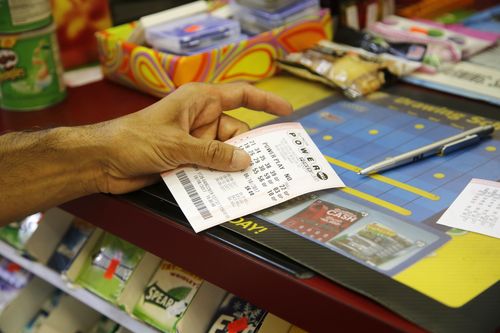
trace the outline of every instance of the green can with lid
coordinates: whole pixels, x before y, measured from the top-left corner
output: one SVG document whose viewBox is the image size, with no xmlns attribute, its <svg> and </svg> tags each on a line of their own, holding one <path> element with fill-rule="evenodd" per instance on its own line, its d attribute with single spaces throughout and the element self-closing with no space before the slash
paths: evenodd
<svg viewBox="0 0 500 333">
<path fill-rule="evenodd" d="M 3 34 L 14 33 L 28 31 L 41 28 L 49 25 L 52 21 L 52 17 L 50 0 L 0 0 L 0 33 Z"/>
<path fill-rule="evenodd" d="M 66 95 L 66 91 L 62 76 L 63 72 L 54 24 L 45 28 L 23 33 L 16 34 L 0 35 L 0 108 L 7 110 L 20 111 L 28 111 L 41 109 L 62 101 Z"/>
</svg>

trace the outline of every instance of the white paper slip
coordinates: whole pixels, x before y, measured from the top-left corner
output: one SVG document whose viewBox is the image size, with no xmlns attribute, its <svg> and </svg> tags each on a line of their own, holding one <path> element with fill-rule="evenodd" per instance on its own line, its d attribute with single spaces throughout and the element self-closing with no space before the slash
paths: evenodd
<svg viewBox="0 0 500 333">
<path fill-rule="evenodd" d="M 465 188 L 444 214 L 441 217 L 437 223 L 448 226 L 465 230 L 479 233 L 498 238 L 500 238 L 500 182 L 478 179 L 473 179 Z"/>
<path fill-rule="evenodd" d="M 221 172 L 193 166 L 184 167 L 161 174 L 164 180 L 194 230 L 198 232 L 227 221 L 241 217 L 269 207 L 306 193 L 325 189 L 345 186 L 341 180 L 321 153 L 300 123 L 283 123 L 259 128 L 230 139 L 226 142 L 244 149 L 251 157 L 253 163 L 246 170 L 238 172 Z"/>
<path fill-rule="evenodd" d="M 68 87 L 78 87 L 95 82 L 99 81 L 103 79 L 103 74 L 100 66 L 93 66 L 72 70 L 65 72 L 63 76 L 64 82 Z"/>
</svg>

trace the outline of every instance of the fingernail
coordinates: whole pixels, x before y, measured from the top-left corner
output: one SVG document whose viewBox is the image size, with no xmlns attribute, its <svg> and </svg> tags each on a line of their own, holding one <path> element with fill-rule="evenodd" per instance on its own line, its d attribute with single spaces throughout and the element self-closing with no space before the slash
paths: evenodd
<svg viewBox="0 0 500 333">
<path fill-rule="evenodd" d="M 233 152 L 232 159 L 230 164 L 230 168 L 233 170 L 242 170 L 248 167 L 250 163 L 250 158 L 248 154 L 244 151 L 240 149 L 235 149 Z"/>
</svg>

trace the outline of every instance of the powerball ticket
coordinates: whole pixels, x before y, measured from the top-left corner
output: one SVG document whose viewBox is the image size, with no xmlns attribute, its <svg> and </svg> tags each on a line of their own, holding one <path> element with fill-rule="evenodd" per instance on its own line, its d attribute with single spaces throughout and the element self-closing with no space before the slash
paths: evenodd
<svg viewBox="0 0 500 333">
<path fill-rule="evenodd" d="M 309 192 L 345 186 L 342 181 L 321 153 L 300 123 L 282 123 L 258 128 L 235 137 L 225 142 L 245 150 L 251 157 L 251 164 L 247 169 L 237 172 L 222 172 L 196 166 L 187 166 L 163 173 L 162 177 L 193 229 L 198 232 L 228 221 L 256 212 Z"/>
</svg>

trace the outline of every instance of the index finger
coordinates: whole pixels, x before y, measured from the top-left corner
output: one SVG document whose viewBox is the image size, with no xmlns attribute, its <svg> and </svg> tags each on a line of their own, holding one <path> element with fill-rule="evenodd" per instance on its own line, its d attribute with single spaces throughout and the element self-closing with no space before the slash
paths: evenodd
<svg viewBox="0 0 500 333">
<path fill-rule="evenodd" d="M 282 98 L 269 92 L 259 89 L 252 85 L 247 83 L 229 83 L 225 84 L 213 85 L 212 88 L 216 90 L 217 94 L 220 99 L 221 107 L 224 111 L 235 109 L 241 107 L 245 107 L 253 110 L 262 111 L 279 116 L 283 116 L 291 114 L 293 111 L 291 104 Z"/>
</svg>

